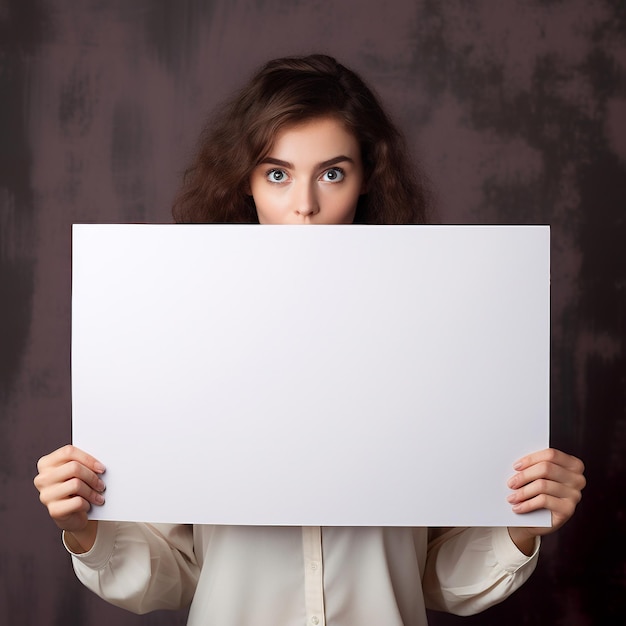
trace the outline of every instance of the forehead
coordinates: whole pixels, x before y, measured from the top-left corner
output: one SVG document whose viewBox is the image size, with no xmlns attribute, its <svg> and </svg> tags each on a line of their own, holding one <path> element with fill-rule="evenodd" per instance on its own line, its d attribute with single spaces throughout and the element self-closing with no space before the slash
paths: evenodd
<svg viewBox="0 0 626 626">
<path fill-rule="evenodd" d="M 346 125 L 343 121 L 335 117 L 327 116 L 307 120 L 286 126 L 277 133 L 268 151 L 270 156 L 280 157 L 278 153 L 289 154 L 291 158 L 324 155 L 328 158 L 344 154 L 353 158 L 360 152 L 359 143 L 356 136 Z"/>
</svg>

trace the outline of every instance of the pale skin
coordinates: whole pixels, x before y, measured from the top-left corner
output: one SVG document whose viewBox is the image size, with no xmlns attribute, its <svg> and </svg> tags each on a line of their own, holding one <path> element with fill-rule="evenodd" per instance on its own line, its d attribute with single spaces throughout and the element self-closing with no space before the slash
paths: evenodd
<svg viewBox="0 0 626 626">
<path fill-rule="evenodd" d="M 360 147 L 354 135 L 346 129 L 343 123 L 333 118 L 322 118 L 302 123 L 279 132 L 268 156 L 253 170 L 249 183 L 250 192 L 254 199 L 260 224 L 351 224 L 354 220 L 358 198 L 365 190 L 364 172 L 360 154 Z"/>
<path fill-rule="evenodd" d="M 353 222 L 359 196 L 367 191 L 357 138 L 335 117 L 323 117 L 285 128 L 277 135 L 268 155 L 253 171 L 249 183 L 249 192 L 254 197 L 260 224 L 349 224 Z M 72 445 L 66 445 L 40 459 L 34 483 L 40 494 L 40 499 L 59 528 L 65 531 L 68 547 L 77 554 L 89 551 L 95 542 L 98 522 L 88 519 L 89 510 L 104 503 L 105 485 L 102 478 L 106 468 L 99 460 Z M 555 449 L 549 448 L 523 457 L 513 464 L 514 473 L 508 482 L 511 493 L 508 498 L 514 512 L 521 515 L 541 509 L 551 511 L 552 527 L 509 527 L 509 535 L 519 550 L 528 555 L 533 553 L 536 537 L 554 532 L 569 520 L 575 511 L 585 485 L 584 466 L 580 459 Z"/>
</svg>

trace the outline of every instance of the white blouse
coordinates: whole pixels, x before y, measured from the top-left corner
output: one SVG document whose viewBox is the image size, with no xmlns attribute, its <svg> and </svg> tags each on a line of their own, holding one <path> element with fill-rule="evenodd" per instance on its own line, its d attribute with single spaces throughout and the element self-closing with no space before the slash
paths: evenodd
<svg viewBox="0 0 626 626">
<path fill-rule="evenodd" d="M 426 626 L 426 607 L 463 615 L 477 613 L 503 600 L 525 582 L 535 568 L 538 556 L 539 539 L 530 558 L 519 551 L 504 528 L 465 528 L 441 529 L 382 527 L 291 527 L 195 526 L 117 522 L 99 522 L 96 541 L 90 552 L 72 556 L 76 575 L 85 585 L 107 601 L 137 613 L 161 609 L 177 609 L 191 605 L 188 626 L 211 624 L 226 626 L 351 626 L 368 623 L 389 626 Z"/>
</svg>

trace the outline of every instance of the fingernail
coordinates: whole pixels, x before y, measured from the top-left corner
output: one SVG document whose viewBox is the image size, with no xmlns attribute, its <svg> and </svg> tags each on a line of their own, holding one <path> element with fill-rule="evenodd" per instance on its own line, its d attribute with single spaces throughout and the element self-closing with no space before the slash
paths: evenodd
<svg viewBox="0 0 626 626">
<path fill-rule="evenodd" d="M 95 499 L 96 504 L 100 505 L 104 504 L 105 500 L 103 496 L 100 494 L 96 494 Z"/>
<path fill-rule="evenodd" d="M 514 494 L 510 494 L 507 498 L 507 501 L 511 503 L 513 503 L 516 499 L 516 494 L 512 493 Z"/>
<path fill-rule="evenodd" d="M 513 488 L 516 482 L 516 478 L 515 477 L 511 477 L 507 482 L 507 486 L 510 488 Z"/>
<path fill-rule="evenodd" d="M 513 469 L 518 470 L 522 468 L 523 466 L 523 464 L 521 460 L 519 460 L 513 465 Z"/>
<path fill-rule="evenodd" d="M 512 510 L 515 512 L 519 511 L 521 508 L 521 504 L 516 504 L 512 506 Z"/>
<path fill-rule="evenodd" d="M 94 464 L 94 470 L 98 473 L 104 473 L 106 469 L 104 465 L 97 461 Z"/>
<path fill-rule="evenodd" d="M 97 483 L 96 488 L 97 491 L 102 492 L 106 489 L 106 487 L 105 483 L 101 480 L 99 479 Z"/>
</svg>

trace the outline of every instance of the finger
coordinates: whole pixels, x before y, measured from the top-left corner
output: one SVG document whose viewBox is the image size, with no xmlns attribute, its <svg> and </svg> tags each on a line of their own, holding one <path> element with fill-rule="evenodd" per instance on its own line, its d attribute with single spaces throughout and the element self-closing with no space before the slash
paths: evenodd
<svg viewBox="0 0 626 626">
<path fill-rule="evenodd" d="M 581 493 L 579 490 L 564 484 L 543 479 L 539 479 L 528 484 L 516 490 L 507 497 L 508 502 L 513 504 L 522 502 L 533 498 L 541 494 L 552 496 L 563 499 L 568 498 L 577 504 L 581 499 Z"/>
<path fill-rule="evenodd" d="M 105 470 L 105 466 L 94 457 L 73 445 L 68 444 L 47 455 L 40 458 L 37 464 L 38 471 L 40 474 L 51 467 L 62 465 L 71 461 L 76 461 L 89 468 L 95 473 L 102 474 Z"/>
<path fill-rule="evenodd" d="M 547 479 L 571 486 L 577 489 L 583 489 L 586 483 L 584 476 L 581 474 L 549 461 L 542 461 L 534 464 L 512 476 L 506 484 L 512 489 L 519 488 L 526 484 L 539 479 Z"/>
<path fill-rule="evenodd" d="M 90 503 L 98 505 L 104 504 L 104 497 L 102 493 L 93 489 L 78 478 L 73 478 L 65 482 L 52 485 L 41 492 L 40 497 L 41 502 L 49 508 L 55 502 L 70 499 L 78 496 Z"/>
<path fill-rule="evenodd" d="M 91 507 L 89 503 L 78 495 L 73 498 L 57 501 L 52 504 L 49 509 L 50 515 L 58 525 L 66 530 L 77 529 L 83 526 L 86 522 L 87 518 L 87 514 Z"/>
<path fill-rule="evenodd" d="M 34 481 L 35 485 L 40 492 L 47 487 L 67 481 L 73 478 L 78 478 L 88 485 L 96 491 L 103 491 L 105 486 L 100 476 L 78 461 L 70 461 L 62 465 L 49 467 L 37 476 Z"/>
<path fill-rule="evenodd" d="M 508 480 L 507 485 L 512 489 L 517 489 L 534 481 L 545 479 L 564 484 L 568 484 L 574 480 L 576 475 L 558 465 L 555 465 L 549 462 L 543 461 L 532 465 L 524 470 L 517 473 Z"/>
<path fill-rule="evenodd" d="M 78 461 L 71 461 L 60 467 L 56 468 L 50 472 L 50 477 L 56 482 L 61 482 L 75 478 L 79 479 L 96 491 L 103 491 L 105 487 L 104 481 L 100 477 L 100 475 L 96 473 Z"/>
<path fill-rule="evenodd" d="M 566 486 L 580 491 L 585 487 L 586 483 L 584 476 L 569 471 L 555 465 L 540 463 L 510 478 L 507 484 L 511 489 L 518 489 L 537 481 L 546 480 Z"/>
<path fill-rule="evenodd" d="M 538 510 L 545 509 L 550 511 L 552 515 L 552 531 L 565 523 L 573 514 L 577 505 L 568 498 L 559 498 L 542 493 L 530 499 L 514 504 L 512 510 L 516 513 L 523 514 Z"/>
<path fill-rule="evenodd" d="M 565 453 L 559 450 L 552 448 L 548 448 L 543 450 L 529 454 L 519 459 L 513 466 L 515 470 L 522 470 L 541 462 L 549 462 L 562 467 L 576 473 L 580 474 L 584 474 L 584 465 L 582 461 L 576 457 Z"/>
</svg>

